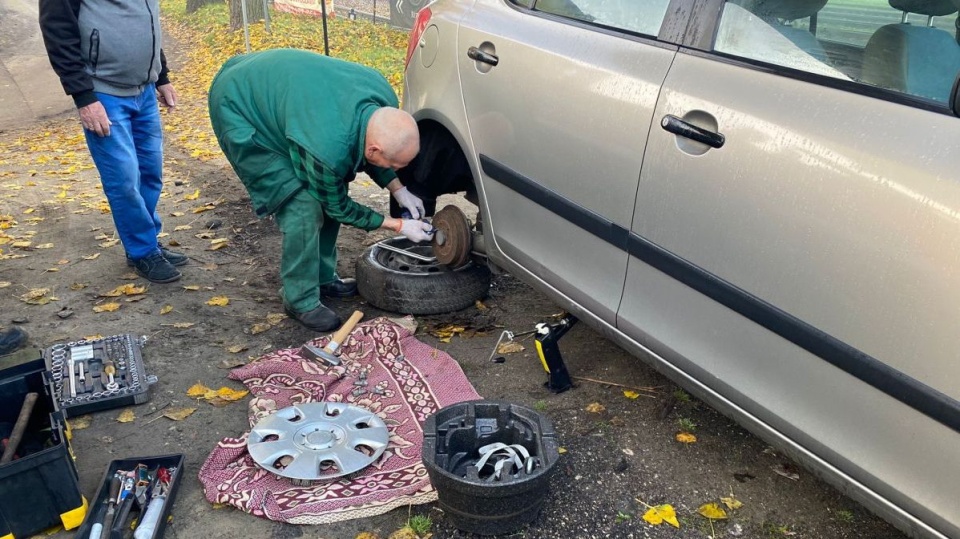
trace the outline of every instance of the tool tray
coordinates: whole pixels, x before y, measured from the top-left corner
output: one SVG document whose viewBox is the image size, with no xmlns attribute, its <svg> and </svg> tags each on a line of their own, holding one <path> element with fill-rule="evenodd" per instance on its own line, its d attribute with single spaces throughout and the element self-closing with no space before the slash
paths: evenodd
<svg viewBox="0 0 960 539">
<path fill-rule="evenodd" d="M 88 538 L 95 523 L 102 523 L 106 512 L 105 502 L 108 497 L 112 478 L 118 470 L 132 470 L 139 464 L 144 464 L 151 473 L 159 467 L 176 469 L 171 475 L 170 486 L 163 504 L 160 516 L 152 534 L 146 535 L 146 539 L 156 539 L 162 537 L 179 488 L 180 479 L 184 472 L 184 454 L 171 454 L 169 455 L 149 456 L 112 460 L 108 466 L 95 496 L 91 501 L 87 516 L 74 535 L 78 538 Z M 130 505 L 129 514 L 123 515 L 118 505 L 116 511 L 115 520 L 110 532 L 106 537 L 110 539 L 126 539 L 134 537 L 134 532 L 131 528 L 131 523 L 139 524 L 145 508 L 140 508 L 135 500 Z M 149 499 L 146 505 L 149 506 Z"/>
<path fill-rule="evenodd" d="M 44 360 L 51 377 L 52 392 L 66 418 L 97 411 L 142 403 L 149 401 L 149 386 L 156 382 L 157 378 L 146 373 L 141 352 L 145 339 L 125 334 L 94 339 L 52 345 L 43 352 Z M 114 370 L 113 385 L 109 382 L 110 377 L 104 372 L 108 362 L 112 362 Z M 79 375 L 82 369 L 84 376 L 81 382 Z M 71 384 L 71 361 L 73 372 L 73 379 Z"/>
</svg>

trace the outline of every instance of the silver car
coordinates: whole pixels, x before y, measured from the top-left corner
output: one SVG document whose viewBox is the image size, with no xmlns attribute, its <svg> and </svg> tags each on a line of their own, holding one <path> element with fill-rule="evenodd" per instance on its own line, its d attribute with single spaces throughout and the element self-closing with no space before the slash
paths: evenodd
<svg viewBox="0 0 960 539">
<path fill-rule="evenodd" d="M 460 191 L 478 205 L 483 250 L 489 264 L 525 281 L 699 397 L 781 449 L 911 536 L 960 538 L 960 130 L 958 0 L 438 0 L 420 11 L 411 36 L 403 106 L 419 120 L 424 149 L 403 178 L 427 198 Z"/>
</svg>

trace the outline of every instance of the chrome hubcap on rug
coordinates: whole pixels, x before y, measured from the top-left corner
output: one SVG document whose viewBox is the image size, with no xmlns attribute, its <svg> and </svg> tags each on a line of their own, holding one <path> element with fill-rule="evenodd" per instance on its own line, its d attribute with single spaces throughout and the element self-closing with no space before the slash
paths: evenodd
<svg viewBox="0 0 960 539">
<path fill-rule="evenodd" d="M 290 406 L 260 420 L 252 430 L 247 441 L 248 452 L 257 465 L 278 475 L 302 482 L 337 478 L 357 472 L 375 462 L 385 450 L 389 439 L 389 432 L 384 422 L 376 415 L 362 408 L 341 403 L 319 402 Z"/>
</svg>

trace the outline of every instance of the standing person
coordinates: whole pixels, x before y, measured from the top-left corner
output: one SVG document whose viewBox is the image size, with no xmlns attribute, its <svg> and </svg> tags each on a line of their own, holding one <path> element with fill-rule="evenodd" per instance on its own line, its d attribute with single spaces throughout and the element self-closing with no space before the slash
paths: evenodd
<svg viewBox="0 0 960 539">
<path fill-rule="evenodd" d="M 355 279 L 341 279 L 336 272 L 336 241 L 341 223 L 365 230 L 385 229 L 397 232 L 416 242 L 432 239 L 432 226 L 419 220 L 423 215 L 424 203 L 399 182 L 394 170 L 405 167 L 419 153 L 419 132 L 412 116 L 396 108 L 399 100 L 388 82 L 374 69 L 301 50 L 277 49 L 234 57 L 225 63 L 215 78 L 209 92 L 210 118 L 221 148 L 247 190 L 257 216 L 274 215 L 282 233 L 281 292 L 286 312 L 310 330 L 326 331 L 341 325 L 337 313 L 322 304 L 321 297 L 349 297 L 358 294 Z M 412 219 L 389 218 L 348 198 L 347 185 L 360 170 L 366 172 L 380 187 L 388 189 L 400 205 L 410 212 Z"/>
<path fill-rule="evenodd" d="M 172 110 L 177 104 L 177 95 L 170 82 L 161 43 L 158 0 L 119 2 L 112 0 L 39 0 L 40 25 L 49 60 L 66 93 L 73 97 L 93 160 L 97 168 L 127 260 L 140 276 L 157 283 L 173 282 L 182 276 L 176 267 L 187 263 L 187 256 L 165 249 L 156 236 L 161 232 L 161 221 L 156 210 L 162 187 L 162 131 L 157 100 Z"/>
</svg>

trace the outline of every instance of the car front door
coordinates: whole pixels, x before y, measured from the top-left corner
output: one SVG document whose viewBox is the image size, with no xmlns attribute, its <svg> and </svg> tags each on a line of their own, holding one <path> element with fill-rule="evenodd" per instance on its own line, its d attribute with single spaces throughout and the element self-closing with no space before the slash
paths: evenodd
<svg viewBox="0 0 960 539">
<path fill-rule="evenodd" d="M 622 244 L 631 223 L 644 148 L 660 88 L 677 47 L 657 41 L 656 36 L 666 15 L 667 0 L 640 3 L 591 0 L 539 0 L 534 7 L 533 1 L 479 0 L 459 29 L 459 68 L 473 148 L 480 170 L 480 182 L 486 200 L 487 230 L 505 255 L 608 323 L 613 324 L 623 288 L 628 258 Z"/>
<path fill-rule="evenodd" d="M 630 261 L 618 326 L 696 380 L 708 398 L 724 401 L 757 421 L 762 435 L 790 439 L 798 454 L 830 467 L 950 536 L 960 536 L 956 485 L 960 484 L 960 366 L 955 356 L 960 348 L 960 151 L 960 123 L 947 106 L 950 87 L 960 68 L 960 50 L 952 31 L 957 11 L 927 27 L 924 14 L 910 16 L 920 24 L 902 23 L 902 14 L 883 1 L 831 1 L 814 19 L 749 11 L 738 3 L 717 3 L 720 15 L 714 47 L 679 52 L 664 85 L 647 148 L 629 243 Z M 908 62 L 918 57 L 930 58 L 917 73 Z M 754 7 L 775 4 L 788 10 L 791 2 L 751 2 Z M 858 497 L 874 509 L 884 505 L 868 495 Z"/>
</svg>

